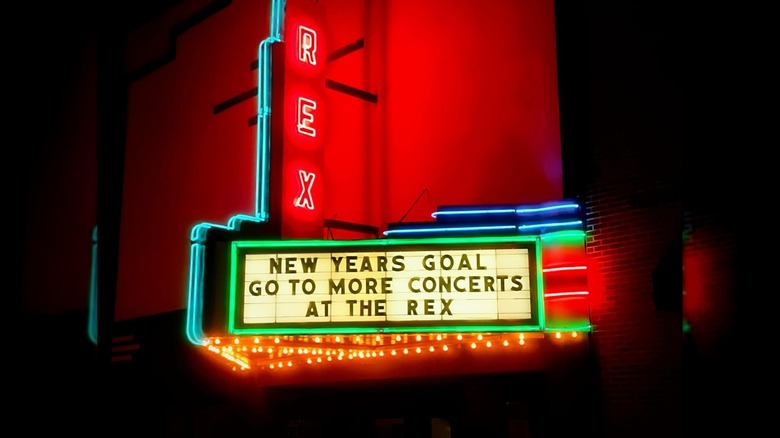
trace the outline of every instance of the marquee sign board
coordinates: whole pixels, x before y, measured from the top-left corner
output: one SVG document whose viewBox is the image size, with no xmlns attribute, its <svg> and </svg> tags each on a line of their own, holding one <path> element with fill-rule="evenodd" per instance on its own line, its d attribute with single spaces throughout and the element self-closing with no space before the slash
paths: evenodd
<svg viewBox="0 0 780 438">
<path fill-rule="evenodd" d="M 532 236 L 505 236 L 501 237 L 364 240 L 337 241 L 321 240 L 233 241 L 229 252 L 228 332 L 232 334 L 397 332 L 424 329 L 429 331 L 490 330 L 510 331 L 539 329 L 541 281 L 539 265 L 539 240 Z"/>
</svg>

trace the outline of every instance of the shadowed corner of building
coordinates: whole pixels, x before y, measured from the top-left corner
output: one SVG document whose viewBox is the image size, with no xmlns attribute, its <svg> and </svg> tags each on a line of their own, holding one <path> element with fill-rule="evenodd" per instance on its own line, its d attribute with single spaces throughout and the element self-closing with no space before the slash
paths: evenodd
<svg viewBox="0 0 780 438">
<path fill-rule="evenodd" d="M 661 311 L 682 312 L 683 287 L 683 272 L 682 239 L 674 239 L 672 243 L 663 255 L 652 272 L 653 296 L 653 300 L 657 310 Z"/>
</svg>

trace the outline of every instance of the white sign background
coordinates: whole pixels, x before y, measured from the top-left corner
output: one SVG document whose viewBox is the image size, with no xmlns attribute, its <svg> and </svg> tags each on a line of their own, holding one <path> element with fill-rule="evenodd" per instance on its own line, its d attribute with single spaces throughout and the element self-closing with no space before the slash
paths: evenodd
<svg viewBox="0 0 780 438">
<path fill-rule="evenodd" d="M 464 249 L 279 253 L 248 253 L 244 259 L 244 275 L 241 295 L 243 312 L 238 319 L 248 325 L 331 322 L 336 323 L 397 322 L 423 321 L 428 322 L 531 320 L 532 316 L 531 263 L 528 248 L 496 248 L 492 249 Z M 449 283 L 451 291 L 439 286 L 441 281 Z"/>
</svg>

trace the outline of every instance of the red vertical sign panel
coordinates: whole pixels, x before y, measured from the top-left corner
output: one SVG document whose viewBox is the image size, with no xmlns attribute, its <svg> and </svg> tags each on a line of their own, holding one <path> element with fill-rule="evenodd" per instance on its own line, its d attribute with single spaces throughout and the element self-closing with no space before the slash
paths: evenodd
<svg viewBox="0 0 780 438">
<path fill-rule="evenodd" d="M 327 113 L 324 97 L 326 47 L 323 6 L 313 0 L 287 0 L 283 38 L 285 49 L 284 58 L 283 136 L 282 191 L 281 207 L 282 219 L 281 230 L 283 238 L 323 238 L 323 189 L 326 184 L 323 169 L 323 152 L 327 139 L 325 120 Z M 280 149 L 272 144 L 272 151 Z"/>
</svg>

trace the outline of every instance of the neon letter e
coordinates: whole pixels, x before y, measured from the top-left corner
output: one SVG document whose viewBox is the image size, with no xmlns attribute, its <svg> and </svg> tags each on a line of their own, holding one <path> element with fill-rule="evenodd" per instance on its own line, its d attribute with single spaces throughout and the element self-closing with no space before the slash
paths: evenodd
<svg viewBox="0 0 780 438">
<path fill-rule="evenodd" d="M 312 100 L 299 96 L 297 106 L 297 130 L 302 134 L 313 137 L 316 135 L 316 131 L 312 124 L 314 121 L 314 116 L 313 112 L 316 108 L 316 102 Z"/>
</svg>

